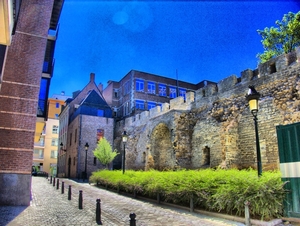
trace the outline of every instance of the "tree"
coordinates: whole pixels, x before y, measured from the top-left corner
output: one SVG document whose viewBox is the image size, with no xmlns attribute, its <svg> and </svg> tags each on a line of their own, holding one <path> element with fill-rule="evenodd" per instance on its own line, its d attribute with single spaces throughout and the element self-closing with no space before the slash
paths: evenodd
<svg viewBox="0 0 300 226">
<path fill-rule="evenodd" d="M 295 14 L 291 12 L 284 15 L 281 21 L 277 20 L 275 23 L 278 27 L 265 28 L 264 30 L 256 30 L 262 37 L 262 44 L 265 50 L 264 53 L 258 53 L 257 56 L 262 64 L 272 58 L 284 53 L 288 53 L 294 50 L 298 46 L 300 45 L 300 11 Z"/>
<path fill-rule="evenodd" d="M 107 169 L 109 165 L 119 153 L 118 153 L 116 149 L 113 151 L 112 152 L 112 148 L 110 144 L 105 138 L 101 138 L 98 142 L 96 149 L 93 151 L 94 155 L 102 164 L 107 166 Z"/>
</svg>

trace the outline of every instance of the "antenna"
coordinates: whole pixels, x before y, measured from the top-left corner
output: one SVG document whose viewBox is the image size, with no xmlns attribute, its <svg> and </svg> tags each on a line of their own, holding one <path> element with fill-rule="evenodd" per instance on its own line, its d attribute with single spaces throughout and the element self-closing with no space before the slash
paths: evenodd
<svg viewBox="0 0 300 226">
<path fill-rule="evenodd" d="M 179 91 L 178 78 L 178 71 L 176 68 L 176 97 L 180 96 L 179 95 Z"/>
</svg>

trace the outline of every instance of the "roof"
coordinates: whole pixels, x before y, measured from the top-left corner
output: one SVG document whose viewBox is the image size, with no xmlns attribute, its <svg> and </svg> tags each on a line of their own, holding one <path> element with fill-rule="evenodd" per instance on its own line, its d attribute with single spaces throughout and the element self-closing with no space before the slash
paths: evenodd
<svg viewBox="0 0 300 226">
<path fill-rule="evenodd" d="M 110 107 L 102 97 L 94 90 L 92 90 L 86 97 L 86 98 L 82 100 L 81 105 L 90 106 L 100 108 L 110 108 Z"/>
</svg>

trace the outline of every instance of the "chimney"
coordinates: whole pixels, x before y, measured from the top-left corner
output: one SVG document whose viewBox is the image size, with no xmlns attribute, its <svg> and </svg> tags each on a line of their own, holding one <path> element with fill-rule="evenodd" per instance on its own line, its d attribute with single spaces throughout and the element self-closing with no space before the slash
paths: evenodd
<svg viewBox="0 0 300 226">
<path fill-rule="evenodd" d="M 90 82 L 95 82 L 95 73 L 90 73 Z"/>
<path fill-rule="evenodd" d="M 98 88 L 102 94 L 103 91 L 103 84 L 101 83 L 99 83 Z"/>
</svg>

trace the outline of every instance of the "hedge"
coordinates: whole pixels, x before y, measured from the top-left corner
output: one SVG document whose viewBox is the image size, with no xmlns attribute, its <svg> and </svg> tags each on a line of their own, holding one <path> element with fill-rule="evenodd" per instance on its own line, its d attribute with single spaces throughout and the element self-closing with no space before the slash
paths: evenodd
<svg viewBox="0 0 300 226">
<path fill-rule="evenodd" d="M 261 177 L 257 177 L 257 171 L 251 169 L 247 170 L 241 170 L 233 169 L 227 170 L 215 169 L 207 169 L 203 170 L 156 171 L 154 170 L 146 171 L 139 171 L 127 170 L 124 175 L 121 171 L 102 170 L 91 173 L 90 182 L 121 191 L 130 192 L 135 192 L 141 195 L 155 198 L 159 193 L 163 201 L 188 206 L 192 197 L 195 208 L 240 216 L 244 216 L 245 206 L 246 201 L 250 203 L 249 209 L 252 218 L 268 220 L 281 217 L 283 213 L 283 201 L 287 192 L 284 188 L 284 184 L 281 180 L 281 175 L 279 171 L 272 171 L 264 172 Z"/>
</svg>

